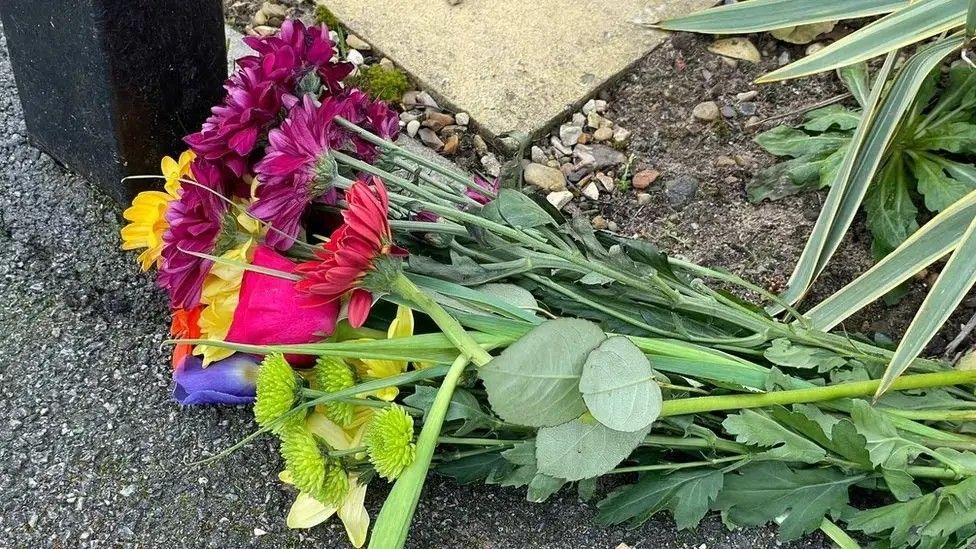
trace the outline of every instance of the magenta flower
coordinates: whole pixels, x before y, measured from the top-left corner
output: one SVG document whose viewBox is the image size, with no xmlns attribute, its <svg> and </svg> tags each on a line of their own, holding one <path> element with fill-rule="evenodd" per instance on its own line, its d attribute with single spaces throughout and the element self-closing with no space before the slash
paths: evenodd
<svg viewBox="0 0 976 549">
<path fill-rule="evenodd" d="M 350 63 L 337 61 L 335 45 L 330 39 L 329 30 L 325 25 L 306 27 L 301 21 L 285 20 L 279 33 L 270 37 L 245 37 L 244 42 L 259 54 L 238 59 L 238 65 L 243 68 L 260 70 L 268 80 L 274 81 L 281 89 L 283 93 L 292 93 L 298 82 L 308 73 L 315 71 L 333 96 L 341 91 L 341 82 L 355 67 Z"/>
<path fill-rule="evenodd" d="M 340 305 L 338 300 L 319 304 L 314 297 L 298 292 L 293 281 L 252 271 L 246 271 L 243 276 L 239 297 L 239 303 L 226 338 L 228 342 L 262 345 L 304 344 L 321 341 L 333 333 L 338 319 Z M 256 249 L 252 264 L 287 273 L 293 273 L 297 265 L 265 245 Z M 310 366 L 315 358 L 307 355 L 285 355 L 289 362 L 297 366 Z"/>
<path fill-rule="evenodd" d="M 190 355 L 176 365 L 173 374 L 175 385 L 173 396 L 176 401 L 183 405 L 223 404 L 234 405 L 246 404 L 254 402 L 256 393 L 255 381 L 260 362 L 249 354 L 236 353 L 229 357 L 204 367 L 201 358 Z"/>
<path fill-rule="evenodd" d="M 328 153 L 333 150 L 343 150 L 369 162 L 377 157 L 376 147 L 334 122 L 335 116 L 341 116 L 385 138 L 394 137 L 399 128 L 397 115 L 381 101 L 372 101 L 359 90 L 352 90 L 339 97 L 330 97 L 320 105 L 310 96 L 306 95 L 301 102 L 293 107 L 280 127 L 271 131 L 265 157 L 254 167 L 260 181 L 256 191 L 256 200 L 250 211 L 256 217 L 270 223 L 276 230 L 268 232 L 266 242 L 277 249 L 286 250 L 292 246 L 300 231 L 302 217 L 310 204 L 317 202 L 334 203 L 336 195 L 331 180 L 337 168 Z"/>
<path fill-rule="evenodd" d="M 476 174 L 473 180 L 476 185 L 496 195 L 500 189 L 500 179 L 496 177 L 496 178 L 490 181 Z M 488 204 L 491 200 L 489 197 L 470 188 L 467 188 L 464 194 L 482 205 Z"/>
<path fill-rule="evenodd" d="M 213 190 L 190 184 L 183 185 L 178 199 L 170 203 L 166 216 L 169 227 L 164 234 L 158 284 L 169 292 L 172 308 L 190 309 L 199 304 L 204 280 L 212 265 L 213 261 L 186 253 L 187 251 L 210 254 L 214 251 L 228 205 L 216 194 L 221 192 L 219 168 L 211 164 L 194 162 L 191 168 L 194 179 L 200 184 Z"/>
<path fill-rule="evenodd" d="M 282 98 L 273 81 L 266 80 L 259 70 L 252 68 L 239 70 L 225 85 L 227 95 L 223 104 L 213 107 L 211 116 L 204 123 L 201 131 L 187 136 L 184 140 L 200 158 L 213 162 L 220 162 L 239 178 L 249 171 L 249 156 L 269 124 L 275 121 L 282 106 Z"/>
</svg>

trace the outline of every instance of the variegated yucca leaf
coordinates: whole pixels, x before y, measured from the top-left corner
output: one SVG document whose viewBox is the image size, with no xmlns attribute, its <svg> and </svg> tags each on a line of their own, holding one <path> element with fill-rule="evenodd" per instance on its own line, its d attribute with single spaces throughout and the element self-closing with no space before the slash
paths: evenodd
<svg viewBox="0 0 976 549">
<path fill-rule="evenodd" d="M 844 19 L 873 16 L 892 12 L 909 5 L 909 0 L 752 0 L 712 8 L 662 22 L 657 26 L 662 29 L 717 34 L 734 34 L 767 31 L 786 27 Z"/>
</svg>

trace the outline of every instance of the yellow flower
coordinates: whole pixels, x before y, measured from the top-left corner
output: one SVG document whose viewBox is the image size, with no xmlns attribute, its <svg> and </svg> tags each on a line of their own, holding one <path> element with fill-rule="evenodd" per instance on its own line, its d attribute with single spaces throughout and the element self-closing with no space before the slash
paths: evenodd
<svg viewBox="0 0 976 549">
<path fill-rule="evenodd" d="M 356 367 L 357 373 L 361 379 L 380 379 L 400 374 L 406 371 L 408 363 L 403 361 L 376 359 L 363 359 L 349 361 Z M 414 329 L 414 317 L 411 309 L 403 306 L 398 306 L 396 317 L 390 325 L 388 331 L 387 338 L 392 339 L 412 336 Z M 382 400 L 393 401 L 398 394 L 398 389 L 394 387 L 388 387 L 377 391 L 373 394 Z"/>
<path fill-rule="evenodd" d="M 167 156 L 162 159 L 161 164 L 162 174 L 166 177 L 165 191 L 146 191 L 138 194 L 129 208 L 124 211 L 123 216 L 129 222 L 121 231 L 122 249 L 126 250 L 145 249 L 138 257 L 142 270 L 147 270 L 158 262 L 163 246 L 163 235 L 169 227 L 165 217 L 169 202 L 177 198 L 180 185 L 179 179 L 186 177 L 189 173 L 190 165 L 194 157 L 193 152 L 187 151 L 180 156 L 179 162 Z"/>
<path fill-rule="evenodd" d="M 342 521 L 350 541 L 357 549 L 365 544 L 370 522 L 370 518 L 364 504 L 364 500 L 367 486 L 359 483 L 358 475 L 349 474 L 349 491 L 339 506 L 325 505 L 307 493 L 300 493 L 291 507 L 286 522 L 289 528 L 300 529 L 311 528 L 325 521 L 335 514 Z M 367 407 L 357 407 L 357 415 L 352 425 L 344 429 L 318 412 L 311 413 L 306 423 L 310 431 L 324 440 L 336 451 L 347 450 L 361 446 L 363 434 L 373 411 Z M 285 483 L 292 484 L 290 476 L 286 470 L 278 476 Z"/>
<path fill-rule="evenodd" d="M 186 150 L 180 156 L 178 161 L 168 156 L 163 157 L 161 161 L 161 172 L 166 178 L 165 188 L 166 192 L 175 197 L 181 185 L 180 179 L 186 179 L 190 174 L 190 167 L 196 155 L 191 151 Z"/>
<path fill-rule="evenodd" d="M 216 262 L 205 280 L 201 300 L 206 305 L 200 315 L 199 324 L 202 339 L 223 341 L 229 332 L 239 300 L 239 293 L 244 271 L 244 266 Z M 256 243 L 255 238 L 248 238 L 242 244 L 225 252 L 221 257 L 245 264 L 250 262 Z M 202 355 L 204 366 L 228 357 L 233 354 L 234 350 L 213 346 L 199 345 L 194 348 L 194 354 Z"/>
</svg>

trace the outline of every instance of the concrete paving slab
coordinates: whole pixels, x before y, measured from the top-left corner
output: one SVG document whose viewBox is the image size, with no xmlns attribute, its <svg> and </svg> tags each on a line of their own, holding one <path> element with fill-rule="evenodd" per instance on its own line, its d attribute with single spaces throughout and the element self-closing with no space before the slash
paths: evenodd
<svg viewBox="0 0 976 549">
<path fill-rule="evenodd" d="M 470 113 L 480 129 L 491 138 L 513 130 L 537 132 L 547 128 L 572 107 L 577 106 L 659 44 L 666 34 L 639 25 L 713 5 L 715 0 L 466 0 L 455 6 L 445 0 L 323 0 L 325 4 L 348 28 L 396 62 L 446 106 Z"/>
</svg>

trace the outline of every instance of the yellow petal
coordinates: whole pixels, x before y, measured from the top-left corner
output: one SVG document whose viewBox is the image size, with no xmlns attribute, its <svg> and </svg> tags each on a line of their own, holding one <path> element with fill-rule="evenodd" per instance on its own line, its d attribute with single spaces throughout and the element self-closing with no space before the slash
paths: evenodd
<svg viewBox="0 0 976 549">
<path fill-rule="evenodd" d="M 402 305 L 398 307 L 396 317 L 390 325 L 388 331 L 388 339 L 402 338 L 412 336 L 414 331 L 414 317 L 411 309 Z"/>
<path fill-rule="evenodd" d="M 284 483 L 289 485 L 293 485 L 293 480 L 291 472 L 286 470 L 284 470 L 279 473 L 279 479 Z"/>
<path fill-rule="evenodd" d="M 370 522 L 370 518 L 364 504 L 366 485 L 359 485 L 356 475 L 349 475 L 350 489 L 338 510 L 338 515 L 343 523 L 350 541 L 354 547 L 359 548 L 365 544 Z"/>
<path fill-rule="evenodd" d="M 325 440 L 330 446 L 336 450 L 345 450 L 356 447 L 351 444 L 350 436 L 340 426 L 328 419 L 321 413 L 316 412 L 309 415 L 307 422 L 308 429 L 314 434 Z"/>
<path fill-rule="evenodd" d="M 336 513 L 337 508 L 332 506 L 326 506 L 311 496 L 305 493 L 300 493 L 293 504 L 287 516 L 286 523 L 289 528 L 298 529 L 304 529 L 311 528 L 323 522 Z"/>
<path fill-rule="evenodd" d="M 178 174 L 180 167 L 178 162 L 171 157 L 165 156 L 161 159 L 160 170 L 162 174 L 168 176 L 171 174 Z"/>
</svg>

